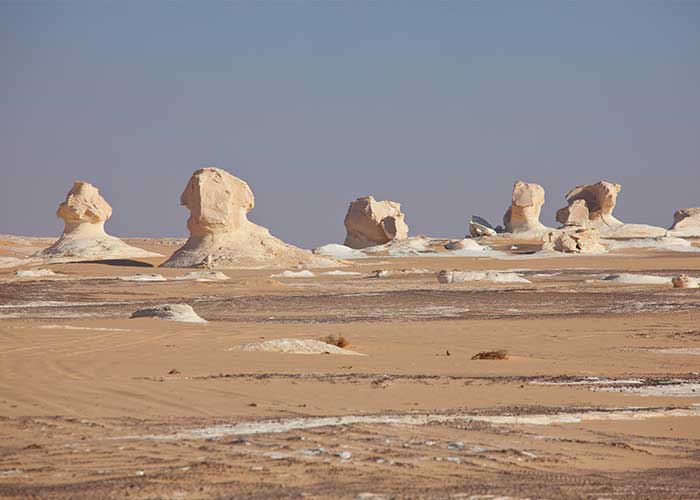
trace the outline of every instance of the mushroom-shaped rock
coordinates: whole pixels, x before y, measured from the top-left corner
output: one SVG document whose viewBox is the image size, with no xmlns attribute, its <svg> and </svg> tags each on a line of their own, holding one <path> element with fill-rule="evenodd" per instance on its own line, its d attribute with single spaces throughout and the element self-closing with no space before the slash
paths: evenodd
<svg viewBox="0 0 700 500">
<path fill-rule="evenodd" d="M 600 181 L 593 184 L 577 186 L 568 192 L 565 197 L 570 207 L 579 200 L 583 201 L 588 212 L 588 221 L 587 226 L 599 229 L 614 228 L 623 224 L 612 215 L 618 195 L 621 190 L 621 185 L 612 183 L 607 181 Z"/>
<path fill-rule="evenodd" d="M 540 212 L 545 200 L 545 192 L 542 186 L 532 183 L 525 183 L 521 181 L 517 181 L 513 188 L 511 205 L 506 212 L 503 218 L 505 231 L 513 234 L 530 235 L 541 235 L 550 229 L 539 222 Z"/>
<path fill-rule="evenodd" d="M 399 202 L 389 201 L 377 201 L 371 195 L 357 199 L 351 203 L 345 217 L 344 222 L 347 234 L 344 245 L 351 248 L 358 249 L 385 244 L 393 240 L 407 239 L 409 229 L 404 220 L 404 215 L 401 211 Z"/>
<path fill-rule="evenodd" d="M 209 268 L 286 267 L 294 266 L 315 267 L 338 266 L 338 261 L 316 255 L 288 244 L 271 235 L 267 229 L 253 223 L 247 219 L 247 214 L 254 206 L 254 198 L 250 187 L 242 180 L 221 169 L 210 167 L 194 171 L 181 196 L 181 204 L 190 210 L 190 215 L 187 224 L 191 237 L 161 266 L 180 268 L 202 267 Z"/>
<path fill-rule="evenodd" d="M 41 260 L 49 262 L 69 262 L 156 257 L 161 255 L 128 245 L 118 238 L 108 235 L 104 229 L 104 224 L 112 216 L 112 208 L 100 194 L 96 187 L 86 182 L 76 181 L 63 202 L 59 206 L 56 215 L 64 220 L 64 231 L 62 235 L 53 245 L 33 255 L 29 260 Z"/>
<path fill-rule="evenodd" d="M 670 228 L 669 233 L 671 236 L 700 237 L 700 207 L 695 207 L 691 208 L 684 208 L 679 210 L 674 213 L 674 223 Z"/>
<path fill-rule="evenodd" d="M 569 228 L 560 229 L 549 232 L 544 238 L 543 251 L 556 251 L 566 253 L 597 254 L 606 252 L 605 247 L 601 244 L 600 235 L 596 229 L 590 228 L 585 228 L 567 227 Z"/>
</svg>

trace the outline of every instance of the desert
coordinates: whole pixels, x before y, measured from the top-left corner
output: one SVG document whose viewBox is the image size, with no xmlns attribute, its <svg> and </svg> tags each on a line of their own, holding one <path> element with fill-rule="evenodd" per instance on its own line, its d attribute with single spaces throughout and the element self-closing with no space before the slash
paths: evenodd
<svg viewBox="0 0 700 500">
<path fill-rule="evenodd" d="M 692 498 L 698 491 L 700 444 L 699 305 L 700 241 L 691 237 L 669 244 L 656 238 L 605 239 L 583 218 L 578 225 L 563 217 L 561 229 L 548 229 L 537 221 L 544 191 L 518 182 L 515 189 L 535 192 L 513 198 L 513 208 L 527 206 L 534 195 L 534 209 L 517 210 L 520 231 L 491 230 L 460 240 L 409 235 L 407 226 L 396 239 L 381 231 L 371 246 L 328 244 L 309 252 L 287 245 L 245 219 L 253 198 L 247 185 L 222 169 L 196 170 L 182 198 L 190 212 L 191 239 L 122 238 L 115 248 L 127 255 L 88 253 L 60 259 L 42 249 L 51 239 L 4 235 L 0 239 L 4 267 L 0 271 L 0 436 L 0 495 L 7 498 L 253 498 L 300 496 L 311 498 L 395 498 L 408 489 L 420 498 Z M 74 202 L 83 224 L 97 224 L 97 229 L 81 233 L 102 241 L 102 216 L 89 219 L 103 201 L 95 190 Z M 265 241 L 271 252 L 245 242 L 251 238 Z M 350 224 L 354 234 L 373 223 Z M 398 226 L 375 217 L 377 227 Z M 610 209 L 596 221 L 613 221 Z M 359 200 L 368 208 L 376 201 L 370 197 Z M 580 242 L 592 238 L 593 252 Z"/>
</svg>

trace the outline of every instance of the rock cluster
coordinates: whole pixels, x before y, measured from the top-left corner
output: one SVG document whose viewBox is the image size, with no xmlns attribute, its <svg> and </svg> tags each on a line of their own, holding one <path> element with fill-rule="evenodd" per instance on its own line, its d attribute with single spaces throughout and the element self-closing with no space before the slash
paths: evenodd
<svg viewBox="0 0 700 500">
<path fill-rule="evenodd" d="M 371 195 L 354 200 L 350 205 L 344 221 L 347 234 L 344 245 L 351 248 L 358 249 L 385 244 L 394 240 L 407 239 L 409 230 L 404 220 L 404 215 L 401 211 L 401 207 L 399 203 L 391 201 L 377 201 Z"/>
<path fill-rule="evenodd" d="M 588 228 L 572 226 L 552 231 L 545 236 L 542 251 L 556 251 L 566 253 L 597 254 L 606 252 L 606 248 L 601 244 L 599 231 L 593 228 Z"/>
<path fill-rule="evenodd" d="M 34 254 L 29 260 L 39 260 L 49 262 L 73 262 L 99 260 L 108 260 L 150 257 L 157 257 L 161 255 L 128 245 L 118 238 L 108 235 L 104 229 L 104 224 L 112 216 L 112 208 L 100 194 L 96 187 L 86 182 L 76 181 L 68 193 L 64 202 L 59 205 L 56 216 L 64 220 L 64 230 L 62 236 L 51 246 Z"/>
<path fill-rule="evenodd" d="M 180 203 L 191 211 L 187 224 L 191 237 L 161 266 L 168 267 L 238 268 L 267 266 L 274 267 L 300 266 L 305 267 L 323 267 L 338 266 L 338 261 L 316 255 L 288 244 L 271 235 L 268 230 L 249 221 L 246 214 L 254 207 L 254 196 L 249 186 L 242 180 L 221 169 L 209 167 L 194 172 L 181 196 Z"/>
<path fill-rule="evenodd" d="M 521 181 L 517 181 L 514 185 L 512 194 L 511 205 L 506 212 L 503 219 L 506 232 L 526 236 L 533 235 L 541 235 L 549 229 L 539 221 L 540 212 L 545 200 L 545 194 L 544 189 L 540 185 L 532 183 L 525 183 Z"/>
<path fill-rule="evenodd" d="M 484 236 L 493 236 L 497 234 L 497 232 L 491 225 L 487 220 L 481 217 L 473 215 L 469 222 L 469 230 L 470 236 L 475 237 L 473 238 Z"/>
</svg>

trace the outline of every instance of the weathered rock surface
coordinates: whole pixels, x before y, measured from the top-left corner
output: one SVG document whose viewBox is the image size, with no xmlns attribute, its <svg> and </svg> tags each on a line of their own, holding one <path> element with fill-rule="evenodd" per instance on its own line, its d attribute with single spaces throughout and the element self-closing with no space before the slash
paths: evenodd
<svg viewBox="0 0 700 500">
<path fill-rule="evenodd" d="M 128 245 L 118 238 L 108 235 L 104 229 L 104 224 L 112 216 L 112 208 L 100 194 L 96 187 L 86 182 L 76 181 L 68 193 L 64 202 L 59 205 L 56 215 L 64 220 L 64 231 L 62 236 L 51 246 L 32 255 L 29 260 L 33 261 L 56 262 L 76 262 L 85 261 L 127 259 L 149 257 L 157 257 L 161 255 Z"/>
<path fill-rule="evenodd" d="M 474 240 L 472 239 L 466 238 L 464 239 L 451 241 L 444 245 L 444 249 L 453 251 L 458 250 L 463 250 L 482 251 L 486 249 Z"/>
<path fill-rule="evenodd" d="M 181 322 L 200 323 L 208 322 L 199 316 L 189 304 L 164 304 L 140 309 L 131 314 L 131 318 L 151 317 L 161 319 Z"/>
<path fill-rule="evenodd" d="M 642 224 L 629 224 L 625 223 L 614 227 L 604 227 L 599 230 L 603 237 L 613 239 L 627 239 L 650 238 L 658 238 L 667 235 L 668 231 L 661 227 Z"/>
<path fill-rule="evenodd" d="M 574 226 L 552 231 L 547 234 L 542 249 L 544 251 L 554 251 L 568 253 L 597 254 L 606 252 L 606 248 L 601 244 L 600 234 L 596 229 L 590 228 L 583 228 Z"/>
<path fill-rule="evenodd" d="M 540 235 L 550 230 L 539 221 L 540 212 L 545 200 L 545 194 L 544 189 L 540 185 L 532 183 L 525 183 L 521 181 L 517 181 L 514 185 L 512 195 L 511 205 L 506 212 L 503 219 L 506 232 L 526 236 L 532 235 L 533 236 Z"/>
<path fill-rule="evenodd" d="M 316 255 L 288 244 L 271 235 L 268 230 L 249 221 L 246 214 L 254 207 L 253 193 L 247 184 L 224 170 L 210 167 L 201 169 L 194 172 L 181 196 L 181 204 L 189 209 L 190 215 L 187 225 L 191 236 L 162 266 L 182 268 L 193 267 L 216 268 L 287 267 L 295 265 L 302 267 L 337 267 L 339 262 Z"/>
<path fill-rule="evenodd" d="M 598 229 L 612 228 L 622 225 L 622 222 L 616 219 L 612 214 L 618 195 L 621 190 L 621 185 L 612 183 L 607 181 L 600 181 L 593 184 L 577 186 L 568 192 L 565 197 L 570 208 L 577 200 L 583 201 L 588 212 L 588 222 L 584 225 Z M 579 219 L 583 209 L 575 208 L 577 212 L 573 219 Z M 558 212 L 562 212 L 562 219 L 564 214 L 563 209 Z M 557 220 L 563 223 L 557 216 Z M 573 211 L 569 210 L 569 214 Z"/>
<path fill-rule="evenodd" d="M 700 281 L 696 278 L 691 277 L 687 275 L 680 275 L 672 278 L 672 283 L 675 288 L 700 288 Z"/>
<path fill-rule="evenodd" d="M 393 240 L 407 239 L 409 230 L 404 220 L 404 215 L 401 211 L 399 203 L 391 201 L 377 201 L 371 195 L 357 199 L 351 203 L 345 217 L 344 222 L 347 234 L 344 245 L 351 248 L 358 249 L 385 244 Z"/>
<path fill-rule="evenodd" d="M 556 214 L 556 220 L 564 226 L 570 226 L 587 227 L 589 220 L 589 212 L 585 200 L 582 199 L 572 200 L 572 203 L 566 207 L 559 209 Z"/>
<path fill-rule="evenodd" d="M 481 217 L 473 215 L 469 223 L 469 232 L 472 237 L 492 236 L 498 233 L 496 231 L 488 221 Z"/>
<path fill-rule="evenodd" d="M 700 238 L 700 207 L 680 209 L 673 214 L 674 222 L 669 231 L 669 235 L 681 237 L 696 237 Z"/>
</svg>

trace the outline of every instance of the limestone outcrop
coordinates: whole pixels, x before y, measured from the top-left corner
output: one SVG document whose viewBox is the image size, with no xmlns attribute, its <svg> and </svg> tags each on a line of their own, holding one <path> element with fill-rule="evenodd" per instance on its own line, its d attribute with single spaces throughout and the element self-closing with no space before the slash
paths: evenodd
<svg viewBox="0 0 700 500">
<path fill-rule="evenodd" d="M 317 255 L 286 243 L 271 235 L 268 230 L 249 221 L 246 214 L 254 207 L 254 196 L 249 186 L 242 180 L 221 169 L 210 167 L 194 171 L 179 200 L 191 213 L 187 224 L 191 237 L 161 266 L 165 267 L 186 268 L 197 267 L 212 268 L 291 267 L 330 267 L 339 265 L 338 261 Z"/>
<path fill-rule="evenodd" d="M 572 226 L 583 227 L 587 227 L 589 220 L 589 211 L 585 200 L 581 199 L 576 199 L 571 204 L 566 207 L 559 209 L 556 214 L 556 220 L 566 227 Z"/>
<path fill-rule="evenodd" d="M 506 232 L 518 235 L 526 236 L 533 235 L 531 236 L 541 235 L 549 229 L 539 221 L 540 212 L 545 200 L 545 192 L 541 185 L 530 183 L 525 183 L 521 181 L 517 181 L 514 185 L 512 195 L 511 205 L 504 215 L 503 220 Z"/>
<path fill-rule="evenodd" d="M 391 241 L 404 239 L 408 237 L 409 229 L 404 220 L 404 215 L 398 202 L 388 201 L 377 201 L 371 195 L 354 200 L 350 205 L 344 221 L 347 234 L 344 245 L 351 248 L 358 249 L 386 244 Z"/>
<path fill-rule="evenodd" d="M 100 194 L 96 187 L 86 182 L 76 181 L 67 195 L 65 201 L 60 204 L 56 213 L 57 217 L 64 219 L 64 230 L 62 235 L 53 245 L 34 254 L 29 260 L 52 262 L 72 262 L 102 260 L 126 259 L 150 257 L 157 257 L 161 255 L 128 245 L 118 238 L 108 235 L 104 229 L 104 224 L 112 216 L 112 208 Z"/>
<path fill-rule="evenodd" d="M 557 212 L 557 220 L 563 224 L 558 215 L 561 211 L 561 218 L 568 220 L 570 214 L 576 213 L 573 217 L 574 221 L 580 219 L 583 212 L 582 206 L 579 202 L 574 209 L 570 208 L 579 200 L 583 201 L 588 212 L 588 220 L 585 226 L 600 229 L 613 228 L 622 225 L 622 222 L 616 219 L 612 214 L 616 204 L 617 197 L 621 189 L 621 185 L 612 183 L 607 181 L 600 181 L 593 184 L 577 186 L 568 192 L 565 197 L 569 206 Z M 569 208 L 568 212 L 563 211 Z"/>
<path fill-rule="evenodd" d="M 686 208 L 676 211 L 673 216 L 674 222 L 669 231 L 669 235 L 680 237 L 700 237 L 700 207 L 695 207 L 691 208 Z"/>
<path fill-rule="evenodd" d="M 545 236 L 542 251 L 554 251 L 566 253 L 594 254 L 605 253 L 606 249 L 601 242 L 599 231 L 593 228 L 585 228 L 573 226 L 551 231 Z"/>
</svg>

